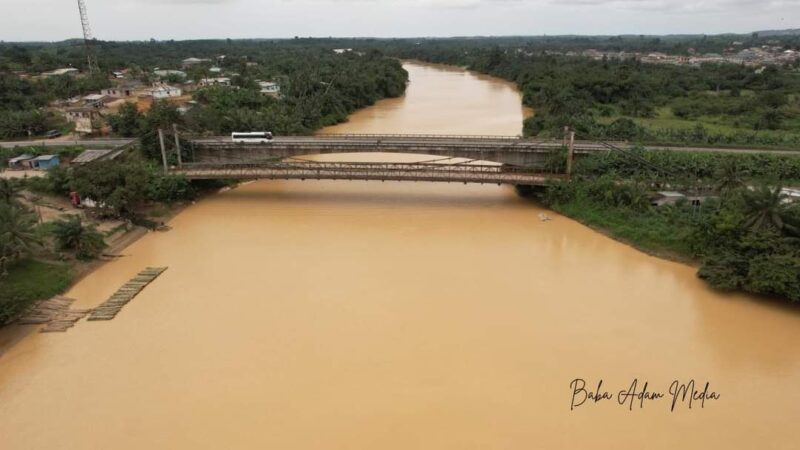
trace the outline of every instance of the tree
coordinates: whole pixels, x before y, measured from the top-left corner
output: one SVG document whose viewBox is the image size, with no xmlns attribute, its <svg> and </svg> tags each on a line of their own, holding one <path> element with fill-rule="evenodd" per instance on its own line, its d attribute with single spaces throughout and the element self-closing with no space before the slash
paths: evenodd
<svg viewBox="0 0 800 450">
<path fill-rule="evenodd" d="M 721 195 L 725 196 L 745 186 L 745 180 L 748 174 L 746 169 L 739 163 L 738 158 L 725 158 L 716 170 L 715 175 L 716 183 L 715 188 Z"/>
<path fill-rule="evenodd" d="M 132 213 L 134 208 L 143 202 L 146 198 L 148 179 L 147 167 L 143 162 L 136 160 L 123 162 L 116 161 L 99 161 L 75 167 L 72 174 L 73 186 L 78 193 L 84 198 L 90 198 L 99 204 L 104 212 L 110 215 L 117 216 Z"/>
<path fill-rule="evenodd" d="M 758 230 L 772 229 L 789 235 L 800 236 L 800 228 L 795 224 L 799 216 L 797 206 L 788 202 L 788 196 L 782 193 L 782 187 L 760 186 L 752 190 L 746 189 L 742 191 L 743 202 L 744 226 L 749 229 Z"/>
<path fill-rule="evenodd" d="M 9 266 L 31 252 L 34 247 L 40 243 L 33 230 L 36 223 L 36 219 L 33 215 L 21 208 L 16 206 L 5 204 L 0 204 L 0 273 L 5 276 Z"/>
<path fill-rule="evenodd" d="M 56 240 L 57 245 L 60 250 L 68 250 L 74 252 L 78 259 L 92 259 L 97 257 L 106 246 L 102 234 L 99 233 L 94 225 L 84 225 L 80 216 L 76 215 L 67 215 L 53 223 L 53 234 Z"/>
<path fill-rule="evenodd" d="M 6 178 L 2 178 L 0 181 L 0 203 L 11 206 L 17 203 L 18 198 L 20 198 L 21 194 L 19 190 L 12 181 Z"/>
<path fill-rule="evenodd" d="M 126 103 L 120 107 L 118 114 L 109 116 L 108 121 L 114 131 L 121 136 L 130 137 L 138 136 L 141 131 L 143 123 L 143 116 L 138 110 L 135 104 L 131 103 Z"/>
</svg>

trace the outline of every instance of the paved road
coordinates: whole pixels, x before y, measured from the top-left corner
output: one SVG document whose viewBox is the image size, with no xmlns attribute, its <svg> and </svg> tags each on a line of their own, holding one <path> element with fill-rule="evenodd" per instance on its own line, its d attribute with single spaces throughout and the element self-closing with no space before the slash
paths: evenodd
<svg viewBox="0 0 800 450">
<path fill-rule="evenodd" d="M 551 141 L 531 139 L 521 139 L 511 136 L 447 136 L 425 135 L 319 135 L 317 136 L 277 136 L 272 142 L 276 144 L 315 145 L 357 143 L 362 145 L 375 144 L 428 145 L 432 144 L 470 147 L 475 146 L 512 146 L 521 147 L 556 148 L 561 146 L 560 141 Z M 0 142 L 1 148 L 11 148 L 19 146 L 35 146 L 54 147 L 74 145 L 96 148 L 111 148 L 128 144 L 135 140 L 130 138 L 99 138 L 97 139 L 60 140 L 35 140 Z M 800 147 L 796 150 L 772 150 L 748 148 L 692 147 L 649 145 L 645 147 L 652 150 L 724 153 L 755 153 L 800 156 Z M 576 151 L 607 151 L 606 147 L 597 142 L 585 141 L 576 141 Z M 231 144 L 230 135 L 210 138 L 194 139 L 195 143 L 218 145 Z M 621 143 L 614 143 L 623 148 L 630 148 L 631 144 Z"/>
<path fill-rule="evenodd" d="M 410 146 L 454 146 L 466 148 L 473 147 L 515 147 L 519 149 L 530 148 L 561 148 L 562 142 L 554 140 L 522 139 L 517 137 L 503 136 L 446 136 L 424 135 L 318 135 L 316 136 L 276 136 L 271 143 L 278 145 L 345 145 L 349 144 L 370 145 L 389 147 L 393 145 Z M 777 150 L 749 148 L 726 148 L 718 147 L 646 145 L 645 149 L 654 150 L 715 153 L 752 153 L 800 156 L 800 148 L 793 150 Z M 576 141 L 575 146 L 577 152 L 607 151 L 609 149 L 601 143 L 590 141 Z M 232 145 L 231 137 L 227 136 L 220 136 L 192 140 L 197 144 L 225 146 Z M 621 142 L 611 143 L 624 149 L 632 148 L 632 144 Z"/>
<path fill-rule="evenodd" d="M 0 147 L 4 148 L 23 147 L 37 146 L 52 147 L 75 146 L 112 148 L 128 144 L 134 141 L 134 139 L 128 138 L 99 138 L 97 139 L 60 140 L 37 140 L 15 141 L 6 141 L 0 142 Z"/>
</svg>

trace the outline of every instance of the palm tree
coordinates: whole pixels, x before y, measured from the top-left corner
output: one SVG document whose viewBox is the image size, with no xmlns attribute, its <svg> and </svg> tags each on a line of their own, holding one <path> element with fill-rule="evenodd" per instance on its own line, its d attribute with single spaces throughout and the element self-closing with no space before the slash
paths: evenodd
<svg viewBox="0 0 800 450">
<path fill-rule="evenodd" d="M 33 247 L 40 244 L 40 243 L 34 232 L 34 227 L 36 223 L 35 219 L 31 214 L 20 208 L 7 205 L 0 205 L 0 273 L 7 276 L 7 268 L 13 263 L 32 251 Z"/>
<path fill-rule="evenodd" d="M 0 203 L 8 205 L 17 204 L 17 199 L 21 197 L 21 194 L 18 188 L 13 184 L 11 180 L 4 178 L 0 178 Z"/>
<path fill-rule="evenodd" d="M 796 226 L 800 216 L 797 205 L 790 203 L 787 195 L 782 192 L 782 187 L 760 186 L 756 188 L 744 190 L 742 195 L 744 200 L 745 226 L 751 229 L 761 230 L 770 228 L 789 235 L 800 236 L 800 227 Z"/>
<path fill-rule="evenodd" d="M 63 218 L 53 222 L 53 233 L 56 239 L 57 244 L 60 250 L 69 250 L 73 251 L 79 259 L 90 259 L 99 255 L 102 249 L 106 247 L 102 234 L 99 233 L 94 225 L 84 225 L 80 216 L 74 215 L 65 215 Z"/>
<path fill-rule="evenodd" d="M 720 165 L 715 174 L 716 182 L 715 188 L 720 194 L 724 196 L 736 190 L 745 186 L 748 171 L 740 165 L 736 159 L 732 158 L 726 158 Z"/>
</svg>

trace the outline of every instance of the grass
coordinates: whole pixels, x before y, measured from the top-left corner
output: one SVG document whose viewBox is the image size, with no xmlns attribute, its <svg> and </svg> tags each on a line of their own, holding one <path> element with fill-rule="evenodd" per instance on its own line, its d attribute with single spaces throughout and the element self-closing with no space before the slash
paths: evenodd
<svg viewBox="0 0 800 450">
<path fill-rule="evenodd" d="M 62 292 L 71 284 L 74 275 L 68 264 L 45 262 L 33 259 L 26 259 L 14 265 L 9 271 L 8 275 L 0 280 L 0 324 L 8 323 L 23 313 L 36 301 L 49 298 Z"/>
<path fill-rule="evenodd" d="M 659 107 L 654 118 L 633 118 L 634 122 L 646 129 L 656 131 L 664 129 L 687 130 L 692 130 L 699 124 L 703 125 L 707 132 L 714 134 L 731 135 L 737 133 L 757 133 L 750 126 L 737 126 L 732 119 L 721 116 L 703 116 L 696 119 L 683 119 L 675 116 L 670 107 Z M 781 138 L 789 136 L 799 137 L 800 133 L 793 131 L 800 123 L 800 119 L 786 119 L 783 123 L 785 130 L 758 130 L 759 135 L 775 138 Z M 602 117 L 597 120 L 605 125 L 625 116 L 619 115 L 613 115 L 608 117 Z"/>
<path fill-rule="evenodd" d="M 608 235 L 620 241 L 633 246 L 651 255 L 684 262 L 690 262 L 694 260 L 692 250 L 690 246 L 691 226 L 684 224 L 674 224 L 654 210 L 639 213 L 635 213 L 625 209 L 610 207 L 594 203 L 587 199 L 576 198 L 568 202 L 551 206 L 554 210 Z"/>
</svg>

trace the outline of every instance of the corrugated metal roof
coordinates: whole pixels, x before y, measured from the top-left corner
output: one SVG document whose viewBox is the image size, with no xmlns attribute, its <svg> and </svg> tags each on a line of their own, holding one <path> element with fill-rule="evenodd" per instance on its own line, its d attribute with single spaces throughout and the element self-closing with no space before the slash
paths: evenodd
<svg viewBox="0 0 800 450">
<path fill-rule="evenodd" d="M 8 163 L 12 164 L 31 159 L 33 158 L 33 156 L 28 154 L 25 154 L 9 159 Z"/>
<path fill-rule="evenodd" d="M 72 164 L 82 164 L 100 160 L 112 160 L 124 152 L 124 149 L 115 150 L 107 149 L 93 149 L 82 152 L 79 156 L 72 160 Z"/>
</svg>

